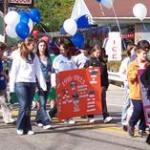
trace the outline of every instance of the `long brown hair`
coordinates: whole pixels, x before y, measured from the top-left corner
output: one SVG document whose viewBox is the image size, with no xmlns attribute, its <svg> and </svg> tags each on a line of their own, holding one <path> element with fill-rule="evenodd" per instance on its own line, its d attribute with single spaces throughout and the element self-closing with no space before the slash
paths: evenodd
<svg viewBox="0 0 150 150">
<path fill-rule="evenodd" d="M 46 46 L 45 53 L 44 54 L 47 58 L 49 55 L 48 48 L 48 44 L 43 40 L 42 39 L 38 41 L 37 46 L 37 50 L 36 54 L 39 56 L 40 56 L 39 49 L 39 45 L 40 43 L 44 43 Z"/>
<path fill-rule="evenodd" d="M 32 43 L 34 42 L 33 38 L 29 38 L 31 37 L 27 38 L 21 43 L 20 49 L 20 53 L 22 58 L 27 59 L 28 57 L 29 52 L 30 53 L 27 47 L 28 46 Z"/>
</svg>

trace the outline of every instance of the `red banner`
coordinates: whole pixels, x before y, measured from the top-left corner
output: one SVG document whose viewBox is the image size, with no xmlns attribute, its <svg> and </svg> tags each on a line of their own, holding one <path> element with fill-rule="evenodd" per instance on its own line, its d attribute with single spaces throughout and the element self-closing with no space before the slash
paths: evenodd
<svg viewBox="0 0 150 150">
<path fill-rule="evenodd" d="M 65 119 L 71 118 L 71 117 L 87 115 L 92 114 L 99 114 L 102 112 L 101 97 L 101 88 L 100 73 L 100 69 L 96 67 L 92 67 L 94 68 L 82 69 L 78 69 L 70 71 L 65 71 L 58 73 L 56 78 L 57 82 L 57 90 L 58 110 L 58 117 L 60 120 Z"/>
</svg>

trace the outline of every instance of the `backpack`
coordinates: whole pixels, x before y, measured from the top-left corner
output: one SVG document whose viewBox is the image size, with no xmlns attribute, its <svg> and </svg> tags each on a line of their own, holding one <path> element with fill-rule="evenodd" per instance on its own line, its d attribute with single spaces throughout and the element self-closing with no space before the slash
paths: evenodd
<svg viewBox="0 0 150 150">
<path fill-rule="evenodd" d="M 3 74 L 0 74 L 0 90 L 5 90 L 7 85 L 6 78 Z"/>
</svg>

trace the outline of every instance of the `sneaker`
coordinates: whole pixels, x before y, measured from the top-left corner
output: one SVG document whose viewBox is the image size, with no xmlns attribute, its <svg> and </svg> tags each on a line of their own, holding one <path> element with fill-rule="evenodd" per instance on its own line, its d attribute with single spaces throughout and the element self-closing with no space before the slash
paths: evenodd
<svg viewBox="0 0 150 150">
<path fill-rule="evenodd" d="M 38 128 L 39 127 L 43 127 L 43 124 L 41 123 L 37 123 Z"/>
<path fill-rule="evenodd" d="M 104 123 L 110 123 L 112 121 L 112 117 L 109 116 L 104 119 Z"/>
<path fill-rule="evenodd" d="M 23 135 L 23 130 L 17 130 L 17 134 L 19 135 Z"/>
<path fill-rule="evenodd" d="M 141 130 L 139 130 L 138 133 L 141 137 L 147 136 L 147 133 L 145 131 Z"/>
<path fill-rule="evenodd" d="M 128 130 L 128 129 L 127 125 L 123 125 L 122 127 L 123 131 L 127 132 Z"/>
<path fill-rule="evenodd" d="M 71 119 L 67 119 L 69 120 L 65 120 L 64 123 L 71 125 L 72 125 L 76 123 L 75 120 Z"/>
<path fill-rule="evenodd" d="M 88 120 L 89 123 L 94 123 L 96 121 L 95 118 L 91 118 L 89 119 Z"/>
<path fill-rule="evenodd" d="M 134 128 L 130 126 L 128 126 L 128 132 L 129 136 L 133 137 L 134 135 Z"/>
<path fill-rule="evenodd" d="M 43 126 L 43 129 L 47 130 L 48 129 L 52 128 L 52 126 L 50 124 L 48 125 Z"/>
<path fill-rule="evenodd" d="M 34 131 L 30 130 L 27 132 L 27 135 L 34 135 L 35 134 Z"/>
</svg>

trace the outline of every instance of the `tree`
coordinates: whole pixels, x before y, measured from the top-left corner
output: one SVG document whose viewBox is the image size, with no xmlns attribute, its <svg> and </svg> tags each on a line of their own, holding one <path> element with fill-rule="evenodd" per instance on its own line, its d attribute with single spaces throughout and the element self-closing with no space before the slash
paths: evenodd
<svg viewBox="0 0 150 150">
<path fill-rule="evenodd" d="M 59 31 L 65 19 L 69 18 L 71 15 L 72 8 L 74 3 L 74 0 L 36 0 L 35 3 L 35 7 L 37 7 L 41 12 L 41 23 L 44 28 L 47 32 L 50 32 Z"/>
</svg>

